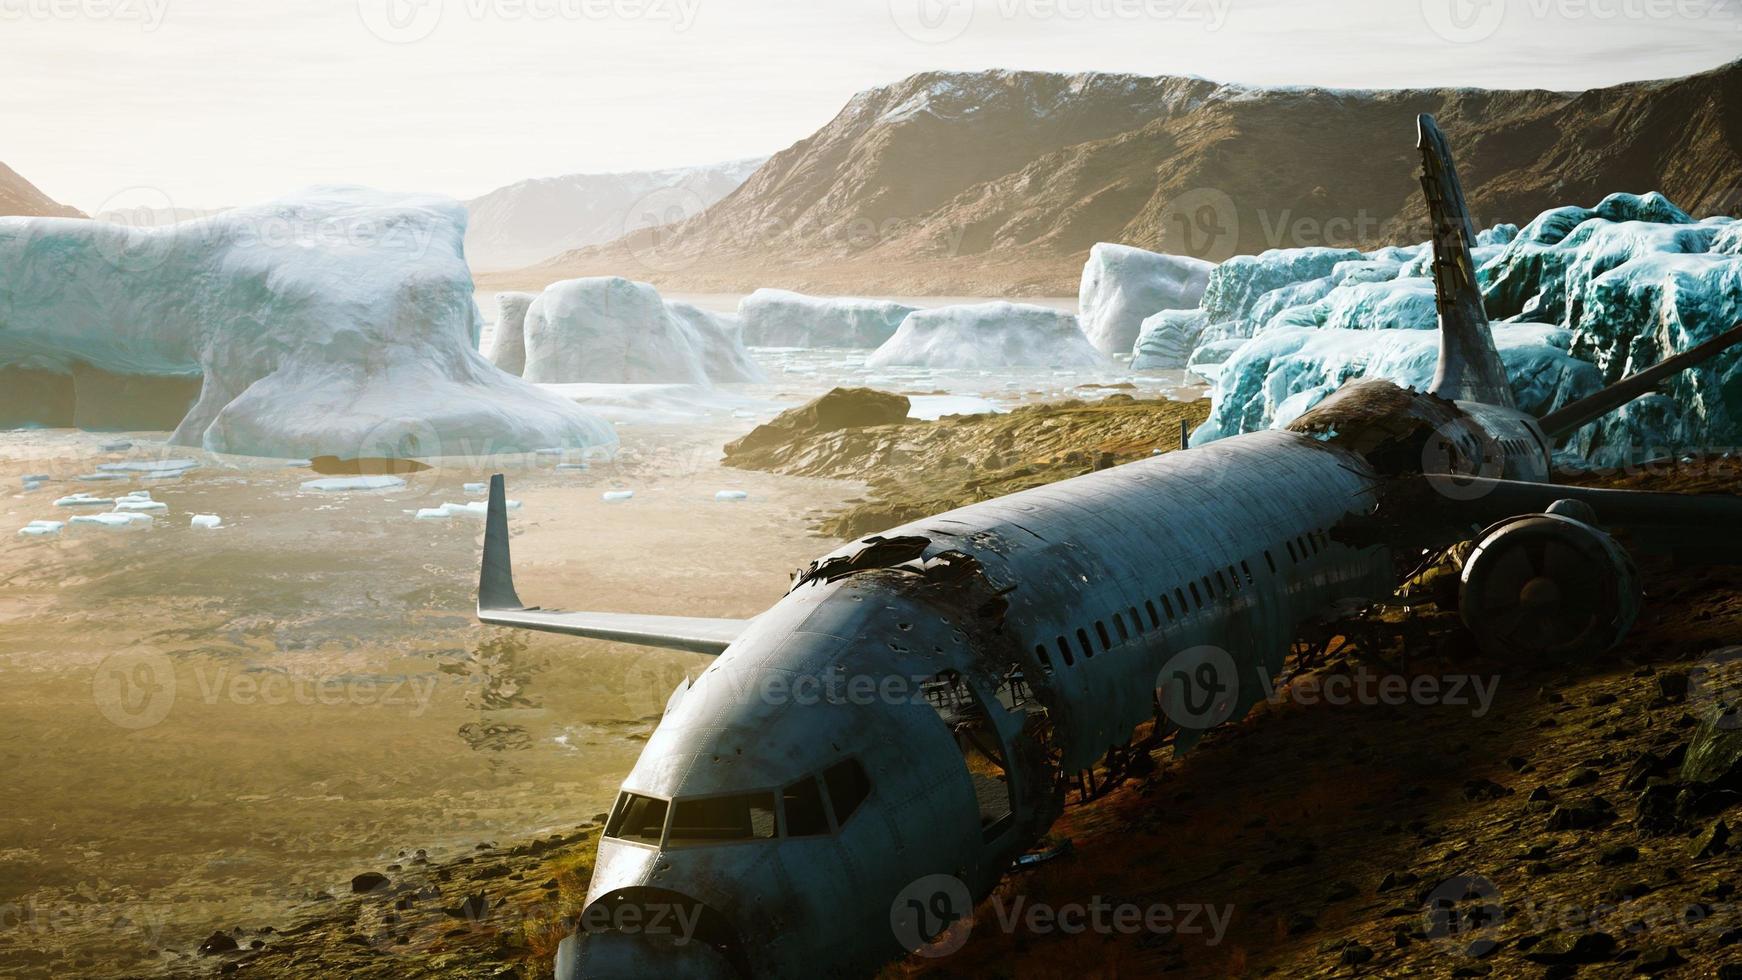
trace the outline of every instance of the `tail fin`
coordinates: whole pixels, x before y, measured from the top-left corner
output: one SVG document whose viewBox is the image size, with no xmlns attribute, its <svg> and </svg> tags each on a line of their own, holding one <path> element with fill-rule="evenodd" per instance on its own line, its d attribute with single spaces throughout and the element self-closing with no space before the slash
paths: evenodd
<svg viewBox="0 0 1742 980">
<path fill-rule="evenodd" d="M 1494 344 L 1470 252 L 1475 239 L 1461 186 L 1446 139 L 1431 115 L 1418 115 L 1418 145 L 1423 161 L 1421 180 L 1432 221 L 1434 258 L 1433 265 L 1441 339 L 1439 362 L 1430 392 L 1445 398 L 1515 408 L 1509 383 Z"/>
<path fill-rule="evenodd" d="M 1742 325 L 1737 325 L 1705 342 L 1626 378 L 1589 396 L 1542 417 L 1539 424 L 1552 444 L 1559 444 L 1579 428 L 1651 391 L 1662 381 L 1682 371 L 1695 366 L 1737 345 L 1742 343 Z"/>
</svg>

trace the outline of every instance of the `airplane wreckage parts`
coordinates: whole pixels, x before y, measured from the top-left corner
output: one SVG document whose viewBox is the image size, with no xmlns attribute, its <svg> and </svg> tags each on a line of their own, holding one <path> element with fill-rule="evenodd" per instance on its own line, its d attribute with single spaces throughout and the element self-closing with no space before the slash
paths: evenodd
<svg viewBox="0 0 1742 980">
<path fill-rule="evenodd" d="M 1352 545 L 1392 542 L 1399 563 L 1415 562 L 1424 551 L 1462 555 L 1457 600 L 1459 615 L 1486 651 L 1501 655 L 1573 658 L 1601 654 L 1618 644 L 1636 620 L 1643 596 L 1634 562 L 1618 541 L 1598 526 L 1598 513 L 1590 504 L 1566 497 L 1580 491 L 1531 483 L 1531 500 L 1495 491 L 1509 481 L 1542 479 L 1548 455 L 1526 426 L 1510 433 L 1508 412 L 1487 419 L 1478 406 L 1405 390 L 1381 379 L 1352 383 L 1322 405 L 1298 418 L 1289 428 L 1354 451 L 1373 464 L 1382 476 L 1381 505 L 1371 517 L 1353 517 L 1334 530 L 1332 535 Z M 1400 564 L 1399 581 L 1411 577 Z"/>
<path fill-rule="evenodd" d="M 952 656 L 943 643 L 933 643 L 932 655 L 949 662 L 957 677 L 951 684 L 930 687 L 926 696 L 949 721 L 964 754 L 1004 764 L 1016 841 L 1034 840 L 1044 833 L 1063 810 L 1065 781 L 1052 721 L 1057 704 L 1049 685 L 1034 685 L 1028 680 L 1033 673 L 1004 623 L 1011 604 L 1006 597 L 1019 587 L 1013 582 L 994 582 L 981 560 L 959 549 L 933 550 L 933 537 L 917 535 L 863 538 L 857 549 L 816 560 L 795 576 L 793 592 L 812 584 L 826 584 L 851 576 L 878 592 L 900 597 L 935 614 L 955 650 L 966 649 L 966 656 Z M 924 632 L 913 632 L 911 624 L 899 623 L 887 642 L 892 654 L 923 654 Z M 987 692 L 1008 720 L 986 733 L 987 710 L 975 692 Z M 998 534 L 983 530 L 971 536 L 976 545 L 996 553 L 1001 550 Z M 998 728 L 1006 729 L 1009 759 L 999 745 L 987 743 L 986 734 L 998 740 Z"/>
</svg>

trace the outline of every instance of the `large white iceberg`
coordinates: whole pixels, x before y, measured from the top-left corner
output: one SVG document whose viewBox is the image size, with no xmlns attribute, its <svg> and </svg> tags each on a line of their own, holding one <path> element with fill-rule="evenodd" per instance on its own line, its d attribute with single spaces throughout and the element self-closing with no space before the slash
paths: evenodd
<svg viewBox="0 0 1742 980">
<path fill-rule="evenodd" d="M 614 429 L 578 407 L 498 370 L 476 351 L 481 325 L 461 247 L 466 212 L 452 199 L 319 186 L 278 201 L 163 227 L 137 228 L 84 220 L 0 218 L 0 390 L 0 415 L 6 424 L 83 424 L 88 404 L 109 428 L 162 419 L 167 405 L 182 413 L 170 441 L 213 451 L 279 457 L 475 454 L 615 444 Z"/>
<path fill-rule="evenodd" d="M 1522 408 L 1541 413 L 1567 397 L 1608 384 L 1709 339 L 1742 319 L 1742 224 L 1723 216 L 1697 221 L 1656 193 L 1610 195 L 1593 208 L 1563 207 L 1544 212 L 1521 229 L 1506 224 L 1482 231 L 1474 251 L 1487 311 Z M 1214 376 L 1212 418 L 1195 438 L 1198 442 L 1284 421 L 1322 395 L 1325 385 L 1371 372 L 1420 388 L 1430 377 L 1438 339 L 1429 264 L 1432 249 L 1419 245 L 1364 254 L 1330 249 L 1279 250 L 1231 259 L 1214 270 L 1199 311 L 1152 316 L 1135 348 L 1134 367 L 1169 366 L 1189 344 L 1192 362 Z M 1570 447 L 1587 458 L 1607 465 L 1699 447 L 1736 445 L 1742 437 L 1742 352 L 1732 351 L 1668 380 L 1662 392 L 1646 396 L 1578 432 Z"/>
<path fill-rule="evenodd" d="M 760 380 L 760 373 L 726 321 L 691 304 L 667 303 L 651 285 L 617 277 L 593 277 L 553 283 L 530 305 L 524 320 L 525 379 L 541 383 L 678 383 L 704 385 L 709 383 Z"/>
<path fill-rule="evenodd" d="M 898 366 L 959 369 L 1036 368 L 1075 369 L 1101 369 L 1111 364 L 1088 340 L 1079 327 L 1075 315 L 1047 307 L 1003 302 L 991 302 L 916 311 L 908 316 L 894 335 L 867 358 L 866 365 L 870 370 Z"/>
<path fill-rule="evenodd" d="M 1079 294 L 1079 315 L 1082 330 L 1096 348 L 1107 354 L 1123 353 L 1132 349 L 1144 320 L 1164 310 L 1188 310 L 1198 307 L 1215 264 L 1193 257 L 1162 254 L 1120 244 L 1098 243 L 1092 248 L 1081 279 Z"/>
<path fill-rule="evenodd" d="M 888 301 L 838 297 L 813 297 L 783 290 L 763 288 L 742 299 L 738 309 L 742 342 L 752 347 L 875 348 L 889 340 L 915 307 Z"/>
</svg>

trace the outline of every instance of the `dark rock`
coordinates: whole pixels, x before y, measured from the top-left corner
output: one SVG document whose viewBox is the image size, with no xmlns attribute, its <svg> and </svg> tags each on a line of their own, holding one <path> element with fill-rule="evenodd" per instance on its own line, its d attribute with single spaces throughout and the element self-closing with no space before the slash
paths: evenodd
<svg viewBox="0 0 1742 980">
<path fill-rule="evenodd" d="M 1612 935 L 1601 932 L 1562 932 L 1545 937 L 1523 954 L 1525 959 L 1539 964 L 1574 965 L 1609 961 L 1615 952 L 1616 942 Z"/>
<path fill-rule="evenodd" d="M 215 932 L 201 943 L 197 950 L 198 954 L 202 956 L 222 955 L 237 952 L 239 947 L 236 941 L 230 936 L 221 932 Z"/>
<path fill-rule="evenodd" d="M 1409 871 L 1401 872 L 1388 872 L 1381 880 L 1376 889 L 1377 892 L 1381 893 L 1419 882 L 1419 876 Z"/>
<path fill-rule="evenodd" d="M 1340 880 L 1331 885 L 1326 897 L 1327 902 L 1342 901 L 1354 897 L 1359 893 L 1355 885 L 1347 881 Z"/>
<path fill-rule="evenodd" d="M 1593 697 L 1590 702 L 1590 706 L 1597 707 L 1612 705 L 1617 702 L 1617 697 L 1613 693 L 1605 692 Z"/>
<path fill-rule="evenodd" d="M 1686 959 L 1672 946 L 1650 948 L 1641 953 L 1634 965 L 1634 972 L 1647 974 L 1660 972 L 1687 963 Z"/>
<path fill-rule="evenodd" d="M 1351 942 L 1342 948 L 1340 955 L 1340 962 L 1345 965 L 1358 966 L 1366 963 L 1372 960 L 1375 952 L 1370 948 L 1358 942 Z"/>
<path fill-rule="evenodd" d="M 1567 804 L 1555 807 L 1548 817 L 1547 830 L 1554 831 L 1588 829 L 1601 826 L 1614 818 L 1613 810 L 1600 805 L 1597 799 L 1587 803 Z"/>
<path fill-rule="evenodd" d="M 1564 788 L 1579 788 L 1595 784 L 1601 776 L 1596 770 L 1589 768 L 1581 768 L 1573 771 L 1563 782 Z"/>
<path fill-rule="evenodd" d="M 1639 851 L 1637 847 L 1623 844 L 1607 848 L 1599 855 L 1599 864 L 1609 866 L 1633 863 L 1639 859 Z"/>
<path fill-rule="evenodd" d="M 1723 784 L 1742 762 L 1742 716 L 1732 709 L 1714 703 L 1703 713 L 1686 751 L 1680 774 L 1683 781 L 1705 784 Z"/>
<path fill-rule="evenodd" d="M 1688 674 L 1680 671 L 1673 671 L 1660 674 L 1657 679 L 1660 696 L 1671 703 L 1685 700 L 1689 692 L 1690 682 Z"/>
<path fill-rule="evenodd" d="M 1527 797 L 1527 802 L 1552 802 L 1552 795 L 1546 787 L 1542 786 L 1537 786 Z"/>
<path fill-rule="evenodd" d="M 1696 860 L 1712 856 L 1727 850 L 1729 831 L 1724 821 L 1720 819 L 1715 821 L 1698 835 L 1688 849 L 1690 856 Z"/>
<path fill-rule="evenodd" d="M 1490 801 L 1514 794 L 1512 790 L 1487 779 L 1472 779 L 1464 783 L 1462 792 L 1465 800 L 1473 802 L 1484 801 Z"/>
<path fill-rule="evenodd" d="M 350 887 L 353 894 L 369 894 L 389 887 L 390 881 L 387 876 L 378 872 L 368 872 L 355 876 L 351 881 Z"/>
<path fill-rule="evenodd" d="M 1650 751 L 1642 752 L 1623 778 L 1622 785 L 1623 789 L 1631 792 L 1641 790 L 1650 778 L 1664 775 L 1667 767 L 1662 759 Z"/>
</svg>

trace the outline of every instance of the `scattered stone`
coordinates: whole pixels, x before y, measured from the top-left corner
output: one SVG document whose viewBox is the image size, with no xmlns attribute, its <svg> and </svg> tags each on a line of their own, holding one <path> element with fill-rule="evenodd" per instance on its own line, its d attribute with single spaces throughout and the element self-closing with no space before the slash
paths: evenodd
<svg viewBox="0 0 1742 980">
<path fill-rule="evenodd" d="M 1340 962 L 1345 965 L 1358 966 L 1366 963 L 1372 960 L 1374 956 L 1374 950 L 1358 942 L 1351 942 L 1343 947 L 1340 956 Z"/>
<path fill-rule="evenodd" d="M 1728 826 L 1720 819 L 1715 821 L 1702 832 L 1689 847 L 1690 856 L 1696 860 L 1713 856 L 1726 850 L 1729 833 Z"/>
<path fill-rule="evenodd" d="M 1474 779 L 1465 782 L 1463 788 L 1463 798 L 1470 802 L 1489 801 L 1502 798 L 1513 794 L 1513 790 L 1486 779 Z"/>
<path fill-rule="evenodd" d="M 1612 958 L 1616 945 L 1615 937 L 1603 932 L 1561 932 L 1543 938 L 1523 954 L 1525 959 L 1540 964 L 1563 965 L 1573 965 L 1603 962 Z"/>
<path fill-rule="evenodd" d="M 1599 855 L 1599 865 L 1612 866 L 1632 863 L 1637 861 L 1640 855 L 1637 847 L 1623 844 L 1607 848 Z"/>
<path fill-rule="evenodd" d="M 378 872 L 365 872 L 354 877 L 351 881 L 351 890 L 353 894 L 369 894 L 386 888 L 390 883 L 387 876 Z"/>
<path fill-rule="evenodd" d="M 1563 782 L 1564 788 L 1580 788 L 1594 784 L 1600 779 L 1600 774 L 1594 769 L 1586 767 L 1574 770 Z"/>
<path fill-rule="evenodd" d="M 1634 972 L 1645 974 L 1657 973 L 1687 963 L 1686 959 L 1672 946 L 1650 948 L 1641 953 L 1634 965 Z"/>
<path fill-rule="evenodd" d="M 1678 703 L 1686 699 L 1690 686 L 1690 680 L 1687 673 L 1680 671 L 1673 671 L 1660 674 L 1657 679 L 1660 696 L 1665 700 L 1674 703 Z"/>
<path fill-rule="evenodd" d="M 237 952 L 239 947 L 236 941 L 230 936 L 222 932 L 215 932 L 201 943 L 197 950 L 198 955 L 205 956 L 222 955 Z"/>
</svg>

